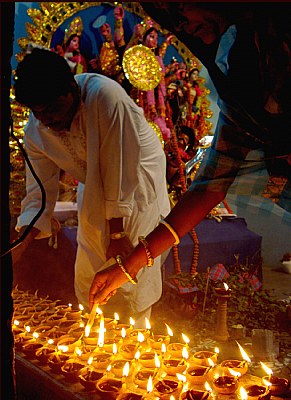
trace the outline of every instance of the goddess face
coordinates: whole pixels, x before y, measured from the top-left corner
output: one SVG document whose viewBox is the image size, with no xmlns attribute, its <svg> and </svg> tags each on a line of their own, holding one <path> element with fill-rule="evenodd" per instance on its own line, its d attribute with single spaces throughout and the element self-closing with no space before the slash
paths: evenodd
<svg viewBox="0 0 291 400">
<path fill-rule="evenodd" d="M 158 44 L 158 33 L 156 31 L 152 31 L 146 36 L 144 44 L 148 47 L 151 48 L 156 48 Z"/>
</svg>

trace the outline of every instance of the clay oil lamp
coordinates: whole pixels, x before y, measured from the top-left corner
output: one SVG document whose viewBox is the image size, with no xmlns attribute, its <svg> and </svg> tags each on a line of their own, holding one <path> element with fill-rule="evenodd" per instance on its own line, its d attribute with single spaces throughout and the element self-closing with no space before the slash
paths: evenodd
<svg viewBox="0 0 291 400">
<path fill-rule="evenodd" d="M 122 337 L 128 336 L 131 331 L 132 331 L 133 327 L 133 325 L 131 324 L 120 324 L 119 321 L 119 316 L 116 312 L 114 315 L 114 319 L 116 320 L 116 325 L 114 331 L 115 335 L 119 337 Z M 124 329 L 125 333 L 123 333 L 123 336 L 122 336 L 122 332 Z"/>
<path fill-rule="evenodd" d="M 179 399 L 180 394 L 183 386 L 182 382 L 171 378 L 163 378 L 165 379 L 158 380 L 158 381 L 154 386 L 154 394 L 159 398 L 162 400 L 170 400 L 171 396 L 175 399 Z"/>
<path fill-rule="evenodd" d="M 57 374 L 61 374 L 61 368 L 64 364 L 64 363 L 70 359 L 70 356 L 60 351 L 56 351 L 50 355 L 47 363 L 50 368 L 52 371 L 53 372 Z"/>
<path fill-rule="evenodd" d="M 167 354 L 168 354 L 170 358 L 178 358 L 183 356 L 183 350 L 186 346 L 187 349 L 188 344 L 190 341 L 187 336 L 182 333 L 182 337 L 185 343 L 170 343 L 167 347 Z"/>
<path fill-rule="evenodd" d="M 74 351 L 76 347 L 80 347 L 82 344 L 81 340 L 75 340 L 77 339 L 73 337 L 68 335 L 65 335 L 57 341 L 57 346 L 58 350 L 62 350 L 64 346 L 66 348 L 66 352 L 69 353 L 74 353 Z"/>
<path fill-rule="evenodd" d="M 231 293 L 231 289 L 229 289 L 228 285 L 225 283 L 224 282 L 222 287 L 216 287 L 215 290 L 216 295 L 221 296 L 225 296 L 229 297 Z"/>
<path fill-rule="evenodd" d="M 171 338 L 173 335 L 173 333 L 170 327 L 166 324 L 165 324 L 167 328 L 167 335 L 154 335 L 152 332 L 152 335 L 148 338 L 148 342 L 153 350 L 158 351 L 162 351 L 162 345 L 167 346 L 170 342 Z"/>
<path fill-rule="evenodd" d="M 77 382 L 79 379 L 80 371 L 84 368 L 84 364 L 83 364 L 76 359 L 68 359 L 61 367 L 61 372 L 67 381 L 73 383 Z"/>
<path fill-rule="evenodd" d="M 121 345 L 119 349 L 119 353 L 121 357 L 126 359 L 129 360 L 133 360 L 137 351 L 139 350 L 139 343 L 125 343 Z"/>
<path fill-rule="evenodd" d="M 37 341 L 30 341 L 22 345 L 21 351 L 26 355 L 24 356 L 26 356 L 31 359 L 35 359 L 36 357 L 36 351 L 44 346 L 39 342 Z"/>
<path fill-rule="evenodd" d="M 68 334 L 73 337 L 77 339 L 79 339 L 83 338 L 84 334 L 84 329 L 85 325 L 83 321 L 79 322 L 78 322 L 71 326 L 69 330 L 68 329 Z M 96 343 L 97 342 L 93 343 L 96 344 Z"/>
<path fill-rule="evenodd" d="M 187 383 L 188 382 L 192 385 L 200 385 L 205 383 L 209 377 L 211 370 L 212 372 L 212 367 L 208 367 L 200 365 L 194 365 L 194 364 L 189 366 L 186 372 Z"/>
<path fill-rule="evenodd" d="M 72 305 L 70 302 L 68 305 L 62 304 L 56 306 L 55 308 L 55 312 L 60 315 L 64 315 L 63 316 L 70 312 L 72 309 Z"/>
<path fill-rule="evenodd" d="M 196 364 L 206 366 L 213 366 L 213 363 L 216 364 L 219 350 L 216 348 L 214 352 L 206 350 L 202 351 L 195 352 L 192 357 L 190 361 Z"/>
<path fill-rule="evenodd" d="M 239 386 L 239 382 L 238 378 L 240 378 L 236 375 L 231 376 L 225 375 L 224 375 L 216 377 L 214 376 L 213 382 L 213 386 L 217 393 L 225 395 L 229 395 L 233 393 L 237 390 Z"/>
<path fill-rule="evenodd" d="M 263 377 L 262 379 L 262 383 L 267 386 L 269 387 L 270 392 L 272 396 L 283 396 L 287 393 L 288 393 L 290 387 L 290 383 L 288 379 L 281 377 L 277 377 L 273 375 L 273 371 L 263 363 L 261 361 L 261 364 L 263 368 L 268 375 Z"/>
<path fill-rule="evenodd" d="M 55 349 L 54 348 L 47 345 L 45 345 L 36 350 L 35 355 L 40 364 L 43 365 L 47 364 L 49 358 L 55 351 Z"/>
<path fill-rule="evenodd" d="M 147 368 L 155 368 L 158 363 L 160 366 L 160 361 L 158 356 L 157 353 L 151 351 L 147 351 L 142 353 L 141 352 L 140 356 L 138 360 L 142 367 Z"/>
<path fill-rule="evenodd" d="M 54 314 L 47 318 L 46 319 L 46 324 L 51 326 L 52 327 L 58 327 L 60 323 L 66 321 L 66 318 L 62 315 Z"/>
<path fill-rule="evenodd" d="M 146 389 L 148 384 L 149 378 L 152 377 L 153 381 L 156 377 L 158 372 L 158 370 L 156 369 L 140 368 L 135 374 L 133 380 L 134 384 L 135 384 L 141 389 Z"/>
<path fill-rule="evenodd" d="M 122 380 L 120 379 L 104 377 L 97 381 L 96 386 L 97 391 L 101 398 L 102 399 L 109 400 L 113 400 L 117 398 L 122 388 Z"/>
<path fill-rule="evenodd" d="M 205 384 L 205 390 L 191 389 L 188 388 L 188 382 L 187 382 L 182 391 L 180 396 L 180 400 L 205 400 L 209 398 L 211 398 L 210 397 L 212 390 L 209 385 L 207 381 Z"/>
<path fill-rule="evenodd" d="M 35 342 L 35 338 L 32 335 L 31 331 L 30 326 L 26 326 L 25 329 L 22 330 L 22 333 L 20 333 L 14 337 L 14 341 L 15 347 L 17 350 L 21 350 L 24 345 L 24 344 L 29 343 Z"/>
<path fill-rule="evenodd" d="M 90 357 L 86 366 L 80 370 L 79 377 L 79 381 L 87 391 L 92 391 L 96 389 L 96 385 L 97 381 L 104 377 L 105 373 L 104 371 L 98 371 L 94 369 L 91 365 L 94 357 Z"/>
<path fill-rule="evenodd" d="M 184 358 L 170 358 L 168 359 L 164 359 L 163 362 L 163 369 L 166 373 L 167 375 L 172 376 L 176 376 L 176 374 L 181 374 L 185 372 L 187 367 L 186 359 Z"/>
<path fill-rule="evenodd" d="M 110 353 L 116 354 L 117 352 L 117 343 L 116 339 L 112 338 L 105 338 L 104 341 L 103 348 L 105 352 Z"/>
<path fill-rule="evenodd" d="M 130 324 L 133 328 L 126 337 L 129 341 L 135 342 L 138 341 L 142 333 L 144 340 L 147 340 L 150 335 L 150 331 L 151 327 L 149 320 L 146 318 L 145 317 L 146 327 L 144 328 L 137 328 L 139 329 L 134 328 L 135 323 L 134 319 L 130 318 Z"/>
<path fill-rule="evenodd" d="M 133 392 L 127 391 L 123 393 L 121 393 L 119 394 L 116 400 L 143 400 L 146 398 L 141 394 L 140 394 Z"/>
<path fill-rule="evenodd" d="M 251 361 L 248 355 L 239 343 L 237 341 L 237 344 L 239 347 L 243 360 L 224 360 L 220 365 L 222 368 L 224 374 L 227 375 L 231 375 L 231 372 L 228 370 L 230 369 L 239 373 L 240 373 L 240 377 L 241 376 L 245 375 L 248 370 L 248 366 L 251 362 Z"/>
<path fill-rule="evenodd" d="M 247 398 L 246 396 L 246 399 L 251 400 L 269 400 L 271 396 L 271 394 L 268 386 L 258 385 L 249 385 L 244 387 Z"/>
<path fill-rule="evenodd" d="M 84 309 L 84 308 L 80 303 L 77 310 L 77 308 L 75 309 L 72 308 L 65 314 L 68 320 L 73 320 L 77 321 L 81 319 L 82 313 Z"/>
<path fill-rule="evenodd" d="M 105 371 L 107 367 L 110 363 L 112 359 L 112 353 L 107 353 L 103 352 L 97 353 L 98 352 L 94 352 L 91 354 L 92 360 L 92 366 L 96 369 L 103 370 Z"/>
<path fill-rule="evenodd" d="M 110 372 L 117 378 L 122 378 L 123 375 L 124 377 L 124 368 L 127 362 L 129 366 L 130 371 L 132 368 L 131 369 L 132 364 L 131 361 L 130 361 L 126 359 L 116 359 L 115 361 L 114 359 L 110 365 Z"/>
</svg>

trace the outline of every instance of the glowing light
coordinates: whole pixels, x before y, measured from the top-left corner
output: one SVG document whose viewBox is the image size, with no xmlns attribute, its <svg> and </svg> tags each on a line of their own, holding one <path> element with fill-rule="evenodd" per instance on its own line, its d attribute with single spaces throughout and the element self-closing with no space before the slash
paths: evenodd
<svg viewBox="0 0 291 400">
<path fill-rule="evenodd" d="M 188 351 L 186 347 L 183 347 L 182 352 L 182 356 L 184 359 L 188 359 L 189 353 L 188 355 Z"/>
<path fill-rule="evenodd" d="M 272 369 L 271 369 L 266 365 L 262 362 L 260 362 L 261 365 L 265 371 L 268 375 L 270 377 L 273 373 Z"/>
<path fill-rule="evenodd" d="M 77 356 L 81 356 L 82 354 L 82 350 L 78 347 L 75 348 L 75 353 Z"/>
<path fill-rule="evenodd" d="M 229 286 L 225 283 L 223 283 L 225 290 L 228 291 L 229 290 Z"/>
<path fill-rule="evenodd" d="M 112 348 L 112 352 L 113 354 L 117 354 L 117 347 L 116 343 L 113 343 Z"/>
<path fill-rule="evenodd" d="M 36 332 L 34 332 L 32 336 L 35 338 L 38 338 L 39 336 L 40 335 Z"/>
<path fill-rule="evenodd" d="M 182 383 L 186 383 L 186 376 L 178 373 L 176 373 L 176 375 L 179 381 L 184 382 Z"/>
<path fill-rule="evenodd" d="M 161 364 L 160 360 L 157 354 L 155 352 L 155 364 L 156 368 L 160 368 Z"/>
<path fill-rule="evenodd" d="M 245 391 L 244 387 L 241 386 L 239 392 L 239 396 L 241 400 L 247 400 L 248 398 L 248 396 L 246 390 Z"/>
<path fill-rule="evenodd" d="M 220 353 L 220 351 L 218 347 L 215 347 L 214 352 L 218 354 Z"/>
<path fill-rule="evenodd" d="M 118 313 L 115 312 L 114 315 L 114 319 L 117 321 L 119 321 L 120 317 L 119 317 Z"/>
<path fill-rule="evenodd" d="M 87 365 L 91 365 L 93 361 L 93 356 L 90 356 L 87 363 L 89 364 Z"/>
<path fill-rule="evenodd" d="M 236 342 L 240 350 L 242 356 L 244 360 L 250 363 L 251 363 L 251 360 L 248 355 L 243 348 L 238 342 Z"/>
<path fill-rule="evenodd" d="M 125 377 L 128 377 L 129 371 L 129 362 L 127 361 L 124 366 L 123 369 L 123 374 L 121 374 Z"/>
<path fill-rule="evenodd" d="M 134 326 L 135 325 L 135 321 L 131 316 L 130 318 L 130 325 Z"/>
<path fill-rule="evenodd" d="M 212 389 L 207 381 L 206 381 L 204 386 L 206 390 L 206 391 L 211 392 L 212 392 Z"/>
<path fill-rule="evenodd" d="M 32 330 L 31 329 L 30 326 L 26 326 L 25 328 L 28 333 Z"/>
<path fill-rule="evenodd" d="M 80 311 L 84 311 L 84 306 L 81 304 L 79 304 L 79 309 Z"/>
<path fill-rule="evenodd" d="M 213 368 L 215 365 L 215 364 L 211 358 L 206 359 L 208 360 L 208 365 Z"/>
<path fill-rule="evenodd" d="M 150 330 L 151 329 L 151 325 L 149 320 L 147 320 L 149 319 L 145 317 L 145 319 L 146 329 Z"/>
<path fill-rule="evenodd" d="M 123 327 L 122 326 L 121 333 L 122 338 L 125 338 L 126 336 L 126 329 Z"/>
<path fill-rule="evenodd" d="M 153 388 L 153 383 L 152 376 L 150 375 L 148 380 L 147 387 L 147 392 L 150 393 L 152 392 Z"/>
<path fill-rule="evenodd" d="M 58 351 L 59 350 L 63 352 L 67 352 L 69 348 L 67 347 L 69 346 L 63 345 L 59 345 L 58 347 Z"/>
<path fill-rule="evenodd" d="M 185 343 L 188 344 L 190 341 L 190 339 L 183 333 L 182 332 L 182 337 Z"/>
<path fill-rule="evenodd" d="M 54 342 L 54 340 L 52 339 L 48 339 L 47 343 L 48 341 L 48 344 L 52 345 Z"/>
<path fill-rule="evenodd" d="M 101 317 L 99 331 L 98 342 L 98 346 L 101 347 L 104 345 L 104 334 L 105 330 L 104 323 L 104 319 L 103 314 Z"/>
<path fill-rule="evenodd" d="M 161 347 L 161 351 L 164 355 L 166 352 L 166 347 L 165 343 L 162 343 Z"/>
<path fill-rule="evenodd" d="M 18 326 L 20 323 L 18 320 L 14 320 L 14 325 Z"/>
<path fill-rule="evenodd" d="M 142 343 L 145 339 L 145 337 L 142 332 L 138 332 L 137 338 L 138 342 Z"/>
<path fill-rule="evenodd" d="M 166 327 L 167 327 L 168 335 L 172 337 L 173 335 L 173 333 L 170 327 L 165 323 Z"/>
<path fill-rule="evenodd" d="M 68 303 L 68 307 L 72 308 L 70 307 L 72 307 L 72 303 Z"/>
<path fill-rule="evenodd" d="M 141 354 L 139 350 L 135 353 L 134 359 L 135 358 L 137 361 L 140 357 L 140 353 Z"/>
<path fill-rule="evenodd" d="M 242 374 L 238 371 L 232 370 L 234 369 L 229 368 L 229 372 L 232 376 L 237 377 L 239 378 L 241 375 Z"/>
</svg>

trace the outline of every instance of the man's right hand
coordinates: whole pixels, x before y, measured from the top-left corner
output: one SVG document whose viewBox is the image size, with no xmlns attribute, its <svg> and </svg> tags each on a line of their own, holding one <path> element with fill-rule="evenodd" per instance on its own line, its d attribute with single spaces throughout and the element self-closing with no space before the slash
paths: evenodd
<svg viewBox="0 0 291 400">
<path fill-rule="evenodd" d="M 14 264 L 20 261 L 23 255 L 27 248 L 34 239 L 38 234 L 40 231 L 36 228 L 33 227 L 24 240 L 17 245 L 12 251 L 12 258 L 13 264 Z M 19 238 L 21 237 L 27 227 L 28 226 L 23 226 L 20 230 L 18 234 L 18 236 L 14 242 Z"/>
</svg>

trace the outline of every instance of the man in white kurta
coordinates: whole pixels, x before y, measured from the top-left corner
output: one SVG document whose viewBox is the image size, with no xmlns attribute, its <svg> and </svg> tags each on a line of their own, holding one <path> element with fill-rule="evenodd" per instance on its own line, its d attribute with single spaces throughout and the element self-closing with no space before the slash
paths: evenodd
<svg viewBox="0 0 291 400">
<path fill-rule="evenodd" d="M 143 112 L 126 93 L 120 85 L 106 77 L 95 74 L 80 74 L 75 77 L 80 90 L 81 103 L 69 129 L 59 132 L 55 132 L 41 123 L 32 113 L 26 127 L 24 140 L 29 157 L 36 172 L 45 188 L 47 197 L 45 210 L 34 226 L 41 231 L 41 235 L 48 235 L 51 231 L 51 220 L 58 194 L 60 169 L 68 172 L 79 181 L 78 198 L 78 247 L 75 265 L 75 290 L 79 303 L 88 306 L 88 293 L 95 274 L 106 261 L 106 251 L 109 244 L 109 232 L 108 221 L 113 218 L 123 218 L 124 230 L 135 247 L 138 243 L 138 235 L 146 236 L 170 211 L 165 175 L 166 163 L 163 149 L 156 134 L 144 118 Z M 161 258 L 157 257 L 152 268 L 144 267 L 137 276 L 138 284 L 133 286 L 130 282 L 123 285 L 120 292 L 122 306 L 128 306 L 133 317 L 147 309 L 160 298 L 162 289 L 161 268 Z M 22 203 L 22 211 L 17 224 L 17 229 L 29 223 L 40 209 L 41 197 L 39 188 L 28 169 L 27 174 L 27 195 Z"/>
</svg>

